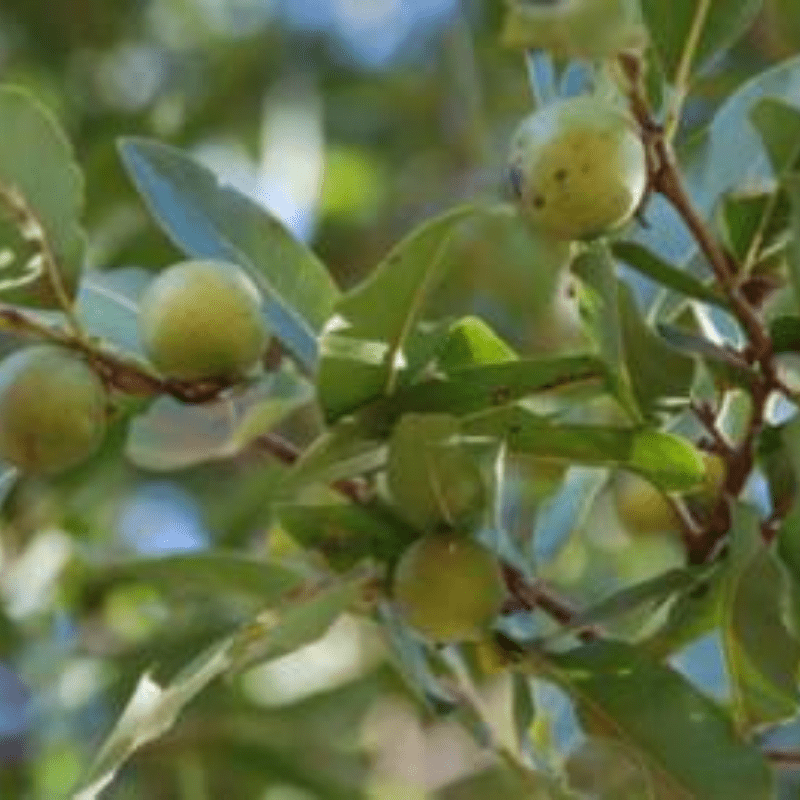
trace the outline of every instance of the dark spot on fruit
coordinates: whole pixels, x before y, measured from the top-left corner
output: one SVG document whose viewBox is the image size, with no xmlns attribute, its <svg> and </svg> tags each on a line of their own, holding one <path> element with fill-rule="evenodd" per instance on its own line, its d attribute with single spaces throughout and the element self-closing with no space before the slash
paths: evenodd
<svg viewBox="0 0 800 800">
<path fill-rule="evenodd" d="M 545 198 L 540 195 L 535 195 L 533 198 L 532 203 L 534 207 L 540 209 L 545 206 Z"/>
<path fill-rule="evenodd" d="M 566 168 L 559 168 L 554 174 L 555 179 L 562 182 L 567 178 L 568 172 Z"/>
<path fill-rule="evenodd" d="M 589 164 L 587 163 L 583 163 L 581 167 L 581 170 L 582 174 L 588 174 L 590 170 Z"/>
</svg>

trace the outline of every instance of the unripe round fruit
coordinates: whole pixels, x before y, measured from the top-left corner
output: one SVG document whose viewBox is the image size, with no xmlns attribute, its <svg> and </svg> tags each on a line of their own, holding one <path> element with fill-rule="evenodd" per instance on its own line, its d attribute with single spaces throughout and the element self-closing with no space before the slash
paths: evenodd
<svg viewBox="0 0 800 800">
<path fill-rule="evenodd" d="M 233 379 L 241 376 L 254 366 L 263 352 L 266 343 L 267 329 L 261 314 L 261 300 L 257 287 L 240 267 L 224 262 L 192 260 L 178 263 L 162 271 L 147 288 L 140 301 L 139 328 L 145 351 L 152 362 L 163 374 L 177 379 L 190 380 L 218 378 Z"/>
<path fill-rule="evenodd" d="M 626 531 L 632 534 L 650 534 L 675 532 L 680 530 L 680 523 L 675 511 L 663 493 L 646 480 L 632 473 L 619 473 L 614 480 L 613 490 L 617 513 Z"/>
<path fill-rule="evenodd" d="M 100 380 L 84 361 L 61 349 L 48 345 L 37 345 L 15 352 L 0 363 L 0 457 L 24 472 L 35 474 L 55 473 L 76 465 L 89 457 L 103 440 L 106 424 L 106 393 Z"/>
<path fill-rule="evenodd" d="M 510 176 L 522 215 L 540 235 L 560 240 L 589 239 L 611 231 L 629 220 L 642 200 L 647 186 L 647 163 L 645 147 L 629 117 L 618 107 L 593 97 L 584 96 L 556 101 L 542 107 L 522 122 L 513 140 L 510 158 Z"/>
<path fill-rule="evenodd" d="M 498 562 L 494 555 L 462 532 L 431 533 L 413 543 L 405 552 L 397 564 L 394 575 L 394 599 L 401 614 L 408 624 L 433 641 L 446 642 L 477 640 L 499 611 L 505 595 L 504 585 Z"/>
<path fill-rule="evenodd" d="M 685 499 L 689 508 L 702 516 L 709 514 L 717 501 L 727 477 L 727 465 L 724 459 L 716 453 L 702 452 L 705 471 L 702 483 L 697 489 L 687 495 Z"/>
<path fill-rule="evenodd" d="M 478 523 L 489 503 L 488 492 L 477 459 L 459 442 L 460 422 L 451 415 L 439 413 L 418 414 L 409 412 L 397 422 L 390 438 L 387 468 L 387 482 L 394 503 L 400 515 L 422 532 L 443 523 L 452 526 L 470 527 Z"/>
</svg>

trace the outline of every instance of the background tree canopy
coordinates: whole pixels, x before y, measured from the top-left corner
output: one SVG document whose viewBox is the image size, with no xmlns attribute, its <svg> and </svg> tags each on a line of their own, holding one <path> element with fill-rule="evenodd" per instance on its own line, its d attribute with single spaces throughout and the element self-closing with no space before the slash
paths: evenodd
<svg viewBox="0 0 800 800">
<path fill-rule="evenodd" d="M 230 0 L 4 0 L 0 13 L 0 580 L 0 796 L 17 799 L 342 800 L 529 798 L 790 798 L 800 785 L 798 416 L 800 316 L 800 22 L 795 0 L 507 0 Z M 604 111 L 581 112 L 556 125 L 556 110 L 589 93 Z M 629 173 L 611 158 L 624 139 Z M 536 110 L 547 123 L 519 125 Z"/>
</svg>

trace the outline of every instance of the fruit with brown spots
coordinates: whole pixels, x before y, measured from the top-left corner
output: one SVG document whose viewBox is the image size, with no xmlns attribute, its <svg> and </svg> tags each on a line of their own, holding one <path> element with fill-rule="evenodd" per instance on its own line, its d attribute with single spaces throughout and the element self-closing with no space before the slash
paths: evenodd
<svg viewBox="0 0 800 800">
<path fill-rule="evenodd" d="M 510 180 L 521 214 L 540 235 L 559 240 L 582 240 L 595 238 L 614 230 L 629 220 L 641 203 L 647 184 L 647 164 L 645 148 L 632 120 L 617 106 L 593 97 L 585 96 L 557 101 L 542 107 L 522 122 L 513 140 L 509 165 Z"/>
</svg>

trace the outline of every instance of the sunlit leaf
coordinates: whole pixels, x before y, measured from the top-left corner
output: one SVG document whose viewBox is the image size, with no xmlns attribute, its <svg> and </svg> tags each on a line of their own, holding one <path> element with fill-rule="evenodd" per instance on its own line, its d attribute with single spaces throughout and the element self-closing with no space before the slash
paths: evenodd
<svg viewBox="0 0 800 800">
<path fill-rule="evenodd" d="M 447 374 L 459 369 L 471 366 L 504 363 L 517 360 L 517 354 L 505 341 L 498 336 L 484 320 L 478 317 L 470 316 L 461 319 L 452 325 L 437 361 L 438 366 Z"/>
<path fill-rule="evenodd" d="M 478 415 L 464 422 L 463 430 L 468 433 L 498 437 L 504 440 L 511 452 L 520 452 L 541 457 L 593 465 L 620 466 L 640 474 L 665 491 L 689 491 L 702 481 L 705 470 L 699 451 L 689 442 L 676 436 L 647 428 L 626 428 L 591 425 L 572 425 L 560 424 L 519 407 L 514 407 L 483 415 Z"/>
<path fill-rule="evenodd" d="M 346 295 L 336 304 L 333 315 L 326 323 L 320 343 L 319 394 L 328 419 L 332 421 L 362 404 L 383 394 L 390 394 L 398 387 L 407 364 L 405 350 L 407 340 L 424 309 L 425 300 L 442 277 L 447 245 L 457 226 L 477 211 L 472 207 L 460 207 L 425 223 L 408 235 L 386 258 L 365 281 Z"/>
</svg>

